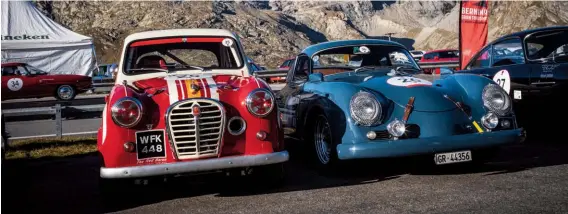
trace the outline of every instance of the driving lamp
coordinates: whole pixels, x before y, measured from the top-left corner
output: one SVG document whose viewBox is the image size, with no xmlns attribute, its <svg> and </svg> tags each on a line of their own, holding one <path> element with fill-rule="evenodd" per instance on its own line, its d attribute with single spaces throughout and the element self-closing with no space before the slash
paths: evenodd
<svg viewBox="0 0 568 214">
<path fill-rule="evenodd" d="M 387 131 L 393 136 L 398 138 L 399 137 L 403 135 L 406 131 L 406 124 L 401 121 L 397 119 L 395 119 L 387 125 Z"/>
<path fill-rule="evenodd" d="M 489 112 L 481 118 L 481 121 L 482 125 L 488 129 L 492 129 L 496 128 L 499 123 L 499 119 L 498 116 L 491 112 Z"/>
</svg>

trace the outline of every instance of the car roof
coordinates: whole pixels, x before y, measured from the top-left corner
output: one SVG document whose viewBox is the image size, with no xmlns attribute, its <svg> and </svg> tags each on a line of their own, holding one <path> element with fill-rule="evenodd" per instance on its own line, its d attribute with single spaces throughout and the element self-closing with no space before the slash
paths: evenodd
<svg viewBox="0 0 568 214">
<path fill-rule="evenodd" d="M 554 26 L 550 27 L 546 27 L 530 29 L 522 31 L 509 34 L 501 37 L 495 40 L 488 44 L 488 45 L 491 44 L 501 41 L 510 37 L 518 37 L 523 38 L 531 34 L 538 32 L 546 31 L 551 30 L 568 30 L 568 26 Z"/>
<path fill-rule="evenodd" d="M 2 63 L 1 65 L 2 67 L 7 66 L 15 66 L 22 65 L 26 65 L 26 63 L 14 62 L 10 62 L 6 63 Z"/>
<path fill-rule="evenodd" d="M 310 57 L 312 57 L 314 54 L 327 49 L 340 47 L 344 46 L 367 45 L 388 45 L 401 47 L 406 49 L 404 46 L 397 42 L 387 41 L 388 40 L 372 39 L 362 39 L 358 40 L 342 40 L 330 41 L 316 44 L 309 46 L 302 51 L 302 52 Z"/>
<path fill-rule="evenodd" d="M 194 29 L 180 29 L 160 30 L 148 31 L 136 33 L 132 34 L 125 38 L 125 45 L 133 41 L 138 40 L 156 38 L 170 37 L 189 36 L 215 36 L 230 37 L 236 39 L 236 36 L 230 31 L 223 29 L 213 29 L 198 28 Z"/>
</svg>

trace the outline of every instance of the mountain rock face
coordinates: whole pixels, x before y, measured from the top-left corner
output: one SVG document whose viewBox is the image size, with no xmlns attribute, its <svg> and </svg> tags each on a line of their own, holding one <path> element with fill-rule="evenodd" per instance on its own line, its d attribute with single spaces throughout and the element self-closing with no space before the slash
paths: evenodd
<svg viewBox="0 0 568 214">
<path fill-rule="evenodd" d="M 384 34 L 393 33 L 392 40 L 397 41 L 411 49 L 429 50 L 458 47 L 458 32 L 459 1 L 390 1 L 386 2 L 366 1 L 351 2 L 327 1 L 270 1 L 216 1 L 210 2 L 184 1 L 150 2 L 102 1 L 36 1 L 37 6 L 47 15 L 67 27 L 77 32 L 94 38 L 99 62 L 104 63 L 119 62 L 123 39 L 132 33 L 150 30 L 184 28 L 223 28 L 237 33 L 241 38 L 247 55 L 258 63 L 273 68 L 280 64 L 284 59 L 295 55 L 308 45 L 331 40 L 369 38 L 377 38 L 388 39 Z M 490 1 L 489 41 L 510 33 L 526 29 L 548 26 L 568 25 L 568 2 L 538 1 L 512 1 L 502 2 Z"/>
</svg>

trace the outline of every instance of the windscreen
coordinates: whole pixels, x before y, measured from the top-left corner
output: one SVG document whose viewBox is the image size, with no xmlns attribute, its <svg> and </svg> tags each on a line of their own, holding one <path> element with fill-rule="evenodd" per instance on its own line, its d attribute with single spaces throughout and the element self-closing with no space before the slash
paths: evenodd
<svg viewBox="0 0 568 214">
<path fill-rule="evenodd" d="M 330 49 L 320 52 L 313 56 L 312 58 L 314 62 L 314 67 L 348 67 L 353 69 L 365 66 L 372 66 L 379 67 L 400 66 L 411 67 L 419 69 L 413 58 L 407 50 L 401 47 L 384 45 L 363 45 L 359 46 L 347 46 Z"/>
<path fill-rule="evenodd" d="M 124 72 L 128 75 L 152 72 L 168 72 L 172 71 L 196 69 L 202 70 L 221 69 L 237 69 L 243 67 L 244 64 L 236 47 L 235 42 L 232 38 L 213 37 L 185 37 L 181 38 L 172 38 L 137 41 L 130 44 L 128 48 Z"/>
</svg>

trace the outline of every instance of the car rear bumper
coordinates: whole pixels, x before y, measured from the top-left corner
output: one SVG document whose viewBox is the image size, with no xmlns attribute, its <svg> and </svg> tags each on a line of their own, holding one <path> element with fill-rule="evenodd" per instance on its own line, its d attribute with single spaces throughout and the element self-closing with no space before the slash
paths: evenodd
<svg viewBox="0 0 568 214">
<path fill-rule="evenodd" d="M 217 170 L 235 168 L 257 166 L 275 164 L 285 162 L 289 160 L 289 153 L 286 151 L 256 155 L 240 156 L 236 156 L 219 158 L 198 160 L 174 163 L 139 166 L 110 168 L 100 167 L 100 174 L 101 178 L 115 179 L 120 178 L 131 178 L 155 176 L 161 175 L 186 173 L 210 171 Z"/>
<path fill-rule="evenodd" d="M 460 150 L 465 149 L 470 149 L 483 148 L 504 145 L 523 141 L 525 136 L 523 128 L 512 130 L 489 132 L 439 137 L 423 138 L 384 141 L 375 142 L 373 141 L 363 143 L 349 144 L 341 144 L 337 146 L 337 150 L 339 159 L 381 158 L 388 157 L 395 157 L 416 155 Z"/>
</svg>

